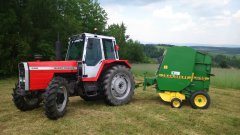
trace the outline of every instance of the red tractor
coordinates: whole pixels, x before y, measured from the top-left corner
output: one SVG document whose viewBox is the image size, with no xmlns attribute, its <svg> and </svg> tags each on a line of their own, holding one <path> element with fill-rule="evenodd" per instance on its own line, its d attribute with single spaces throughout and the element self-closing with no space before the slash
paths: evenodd
<svg viewBox="0 0 240 135">
<path fill-rule="evenodd" d="M 106 36 L 84 33 L 85 34 L 76 35 L 69 38 L 69 45 L 65 61 L 45 61 L 23 62 L 19 63 L 19 80 L 16 86 L 13 90 L 13 100 L 16 107 L 22 111 L 31 110 L 39 106 L 42 101 L 45 107 L 46 115 L 49 119 L 57 119 L 63 116 L 66 112 L 69 97 L 74 96 L 79 96 L 86 101 L 90 101 L 99 99 L 103 99 L 110 105 L 116 106 L 129 103 L 133 96 L 134 92 L 134 85 L 135 87 L 133 76 L 130 71 L 131 66 L 129 64 L 127 60 L 119 60 L 118 49 L 115 38 Z"/>
</svg>

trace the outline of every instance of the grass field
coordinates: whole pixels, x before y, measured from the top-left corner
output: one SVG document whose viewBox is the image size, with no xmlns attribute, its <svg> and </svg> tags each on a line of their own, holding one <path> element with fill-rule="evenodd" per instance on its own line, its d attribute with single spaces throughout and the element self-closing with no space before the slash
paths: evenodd
<svg viewBox="0 0 240 135">
<path fill-rule="evenodd" d="M 240 70 L 238 69 L 226 69 L 214 68 L 213 67 L 212 72 L 215 76 L 213 77 L 211 77 L 211 86 L 214 87 L 221 88 L 225 88 L 240 89 Z M 143 76 L 145 72 L 147 72 L 147 76 L 154 76 L 158 68 L 158 64 L 133 64 L 133 68 L 132 70 L 135 75 L 139 76 Z"/>
<path fill-rule="evenodd" d="M 91 134 L 95 135 L 104 134 L 110 134 L 114 135 L 123 134 L 168 134 L 190 134 L 194 135 L 217 134 L 240 134 L 240 107 L 239 103 L 240 95 L 240 90 L 225 88 L 227 89 L 220 89 L 212 86 L 209 93 L 211 98 L 211 106 L 206 110 L 197 110 L 193 109 L 186 102 L 181 109 L 172 109 L 169 104 L 162 102 L 156 93 L 154 87 L 148 87 L 147 91 L 142 91 L 141 87 L 135 90 L 135 94 L 131 103 L 127 105 L 116 107 L 106 106 L 103 101 L 95 102 L 86 102 L 78 97 L 71 97 L 68 106 L 68 112 L 64 117 L 56 121 L 53 121 L 46 118 L 43 106 L 32 111 L 24 112 L 17 110 L 12 101 L 11 93 L 15 82 L 15 79 L 10 78 L 5 80 L 0 80 L 0 97 L 1 101 L 0 112 L 0 135 L 10 134 L 27 135 L 32 134 L 41 135 L 64 134 Z M 144 64 L 145 68 L 134 66 L 133 72 L 137 74 L 135 78 L 137 82 L 141 82 L 144 79 L 140 76 L 142 72 L 140 68 L 147 70 L 148 66 Z M 154 66 L 150 67 L 152 75 L 156 70 Z"/>
</svg>

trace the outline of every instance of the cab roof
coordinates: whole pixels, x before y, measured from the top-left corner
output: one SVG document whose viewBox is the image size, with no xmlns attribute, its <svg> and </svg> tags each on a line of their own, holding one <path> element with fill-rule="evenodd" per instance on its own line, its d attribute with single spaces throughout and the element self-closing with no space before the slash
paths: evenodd
<svg viewBox="0 0 240 135">
<path fill-rule="evenodd" d="M 107 39 L 115 40 L 115 38 L 111 36 L 107 36 L 94 34 L 88 33 L 84 33 L 80 34 L 74 35 L 69 38 L 71 40 L 75 40 L 79 39 L 83 37 L 95 37 Z"/>
</svg>

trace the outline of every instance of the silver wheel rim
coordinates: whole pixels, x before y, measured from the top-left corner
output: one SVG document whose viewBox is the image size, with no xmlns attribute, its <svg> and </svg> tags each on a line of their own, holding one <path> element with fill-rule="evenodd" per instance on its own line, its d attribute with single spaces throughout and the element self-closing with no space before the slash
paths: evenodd
<svg viewBox="0 0 240 135">
<path fill-rule="evenodd" d="M 66 87 L 63 86 L 59 87 L 59 88 L 57 92 L 56 101 L 56 106 L 58 111 L 61 112 L 63 111 L 66 105 L 67 101 L 67 92 Z"/>
<path fill-rule="evenodd" d="M 111 83 L 111 92 L 114 97 L 118 99 L 123 99 L 127 97 L 128 96 L 131 89 L 131 82 L 129 76 L 125 75 L 127 74 L 122 73 L 118 73 L 115 75 L 114 76 Z"/>
</svg>

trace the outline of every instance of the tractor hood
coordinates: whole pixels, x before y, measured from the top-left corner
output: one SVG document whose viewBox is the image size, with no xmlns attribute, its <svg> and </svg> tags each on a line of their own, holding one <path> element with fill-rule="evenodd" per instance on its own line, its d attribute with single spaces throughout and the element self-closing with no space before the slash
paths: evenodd
<svg viewBox="0 0 240 135">
<path fill-rule="evenodd" d="M 37 61 L 35 62 L 28 62 L 29 69 L 30 71 L 35 70 L 39 70 L 37 71 L 42 70 L 57 70 L 55 71 L 64 70 L 77 70 L 77 61 Z"/>
<path fill-rule="evenodd" d="M 59 75 L 68 74 L 74 74 L 74 76 L 77 72 L 78 66 L 77 68 L 78 63 L 82 63 L 81 62 L 75 61 L 37 61 L 33 62 L 23 62 L 19 64 L 19 84 L 23 84 L 22 85 L 21 87 L 26 90 L 42 90 L 46 89 L 54 76 Z"/>
</svg>

